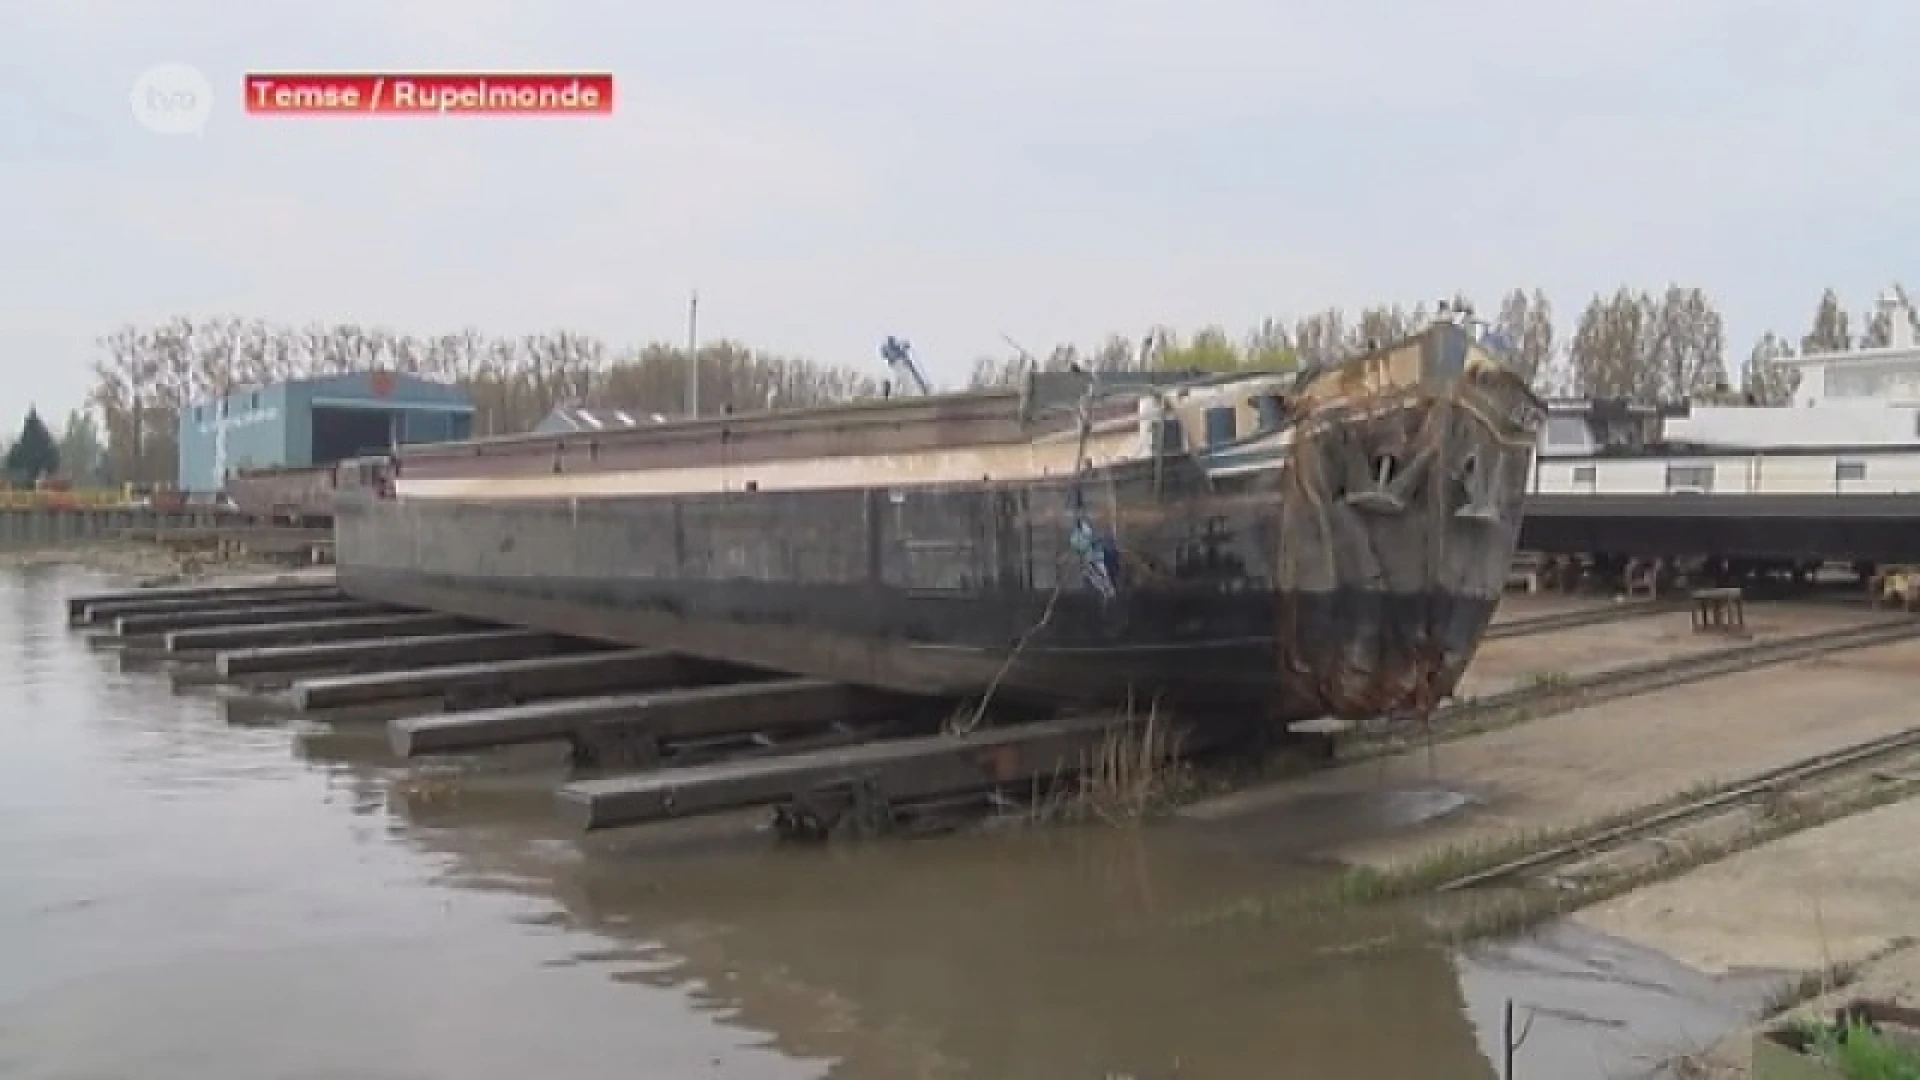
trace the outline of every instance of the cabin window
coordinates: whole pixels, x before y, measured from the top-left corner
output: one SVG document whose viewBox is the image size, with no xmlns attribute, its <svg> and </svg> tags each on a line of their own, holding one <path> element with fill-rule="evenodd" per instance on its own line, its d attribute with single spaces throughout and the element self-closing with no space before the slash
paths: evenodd
<svg viewBox="0 0 1920 1080">
<path fill-rule="evenodd" d="M 1572 483 L 1576 485 L 1583 485 L 1592 486 L 1597 482 L 1597 467 L 1593 465 L 1574 466 L 1572 474 Z"/>
<path fill-rule="evenodd" d="M 1715 468 L 1711 465 L 1676 465 L 1667 466 L 1666 487 L 1669 492 L 1677 490 L 1689 490 L 1712 491 Z"/>
<path fill-rule="evenodd" d="M 1589 439 L 1588 426 L 1583 418 L 1575 416 L 1549 417 L 1547 424 L 1547 443 L 1552 446 L 1572 447 L 1585 446 Z"/>
<path fill-rule="evenodd" d="M 1237 437 L 1237 410 L 1231 406 L 1208 408 L 1205 413 L 1206 438 L 1208 446 L 1217 446 L 1234 441 Z"/>
<path fill-rule="evenodd" d="M 1159 426 L 1159 451 L 1163 453 L 1177 453 L 1185 450 L 1186 444 L 1182 424 L 1178 418 L 1169 416 L 1161 420 Z"/>
<path fill-rule="evenodd" d="M 1268 394 L 1253 397 L 1252 401 L 1257 417 L 1257 431 L 1262 432 L 1270 432 L 1280 429 L 1284 424 L 1286 415 L 1283 400 L 1279 395 Z"/>
<path fill-rule="evenodd" d="M 1836 482 L 1862 481 L 1866 479 L 1867 466 L 1864 461 L 1852 460 L 1841 460 L 1836 462 L 1835 471 Z"/>
</svg>

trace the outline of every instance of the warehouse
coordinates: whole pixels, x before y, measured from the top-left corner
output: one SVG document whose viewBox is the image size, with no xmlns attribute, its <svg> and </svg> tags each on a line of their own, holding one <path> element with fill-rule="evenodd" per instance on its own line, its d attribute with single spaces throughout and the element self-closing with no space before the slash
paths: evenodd
<svg viewBox="0 0 1920 1080">
<path fill-rule="evenodd" d="M 243 390 L 219 399 L 197 403 L 181 412 L 178 429 L 178 488 L 189 493 L 220 492 L 228 476 L 239 471 L 329 464 L 362 454 L 383 452 L 393 445 L 459 440 L 471 436 L 474 408 L 466 393 L 457 387 L 399 373 L 361 372 L 305 379 Z"/>
</svg>

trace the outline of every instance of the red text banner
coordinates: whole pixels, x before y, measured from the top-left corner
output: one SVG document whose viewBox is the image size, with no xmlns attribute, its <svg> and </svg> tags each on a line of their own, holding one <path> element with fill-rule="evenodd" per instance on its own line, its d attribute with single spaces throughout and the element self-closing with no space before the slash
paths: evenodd
<svg viewBox="0 0 1920 1080">
<path fill-rule="evenodd" d="M 335 73 L 287 72 L 246 74 L 244 93 L 246 111 L 258 115 L 509 116 L 607 115 L 613 111 L 614 81 L 610 73 Z"/>
</svg>

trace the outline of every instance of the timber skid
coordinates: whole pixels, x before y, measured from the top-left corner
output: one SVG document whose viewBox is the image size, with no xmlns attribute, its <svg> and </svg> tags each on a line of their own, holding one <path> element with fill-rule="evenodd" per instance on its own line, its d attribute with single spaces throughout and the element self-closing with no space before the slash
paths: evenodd
<svg viewBox="0 0 1920 1080">
<path fill-rule="evenodd" d="M 400 759 L 481 754 L 528 743 L 559 744 L 576 776 L 557 790 L 561 817 L 586 832 L 747 810 L 765 810 L 780 840 L 801 844 L 945 832 L 986 817 L 1032 818 L 1062 791 L 1072 800 L 1097 760 L 1151 756 L 1154 765 L 1247 741 L 1244 724 L 1164 717 L 1147 723 L 1121 711 L 1037 718 L 997 712 L 967 731 L 948 728 L 961 702 L 926 699 L 702 661 L 659 650 L 619 647 L 393 605 L 346 601 L 329 581 L 307 579 L 247 588 L 190 588 L 74 598 L 68 616 L 125 665 L 154 663 L 168 671 L 176 689 L 217 688 L 230 721 L 255 723 L 276 716 L 312 718 L 337 734 L 367 721 L 384 726 L 388 751 Z"/>
</svg>

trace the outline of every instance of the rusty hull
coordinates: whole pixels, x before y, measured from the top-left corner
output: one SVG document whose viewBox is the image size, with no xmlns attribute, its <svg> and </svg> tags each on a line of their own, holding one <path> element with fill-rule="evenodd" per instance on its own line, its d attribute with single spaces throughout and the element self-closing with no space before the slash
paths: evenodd
<svg viewBox="0 0 1920 1080">
<path fill-rule="evenodd" d="M 1291 446 L 1171 454 L 1097 468 L 1084 475 L 894 487 L 864 476 L 832 489 L 728 491 L 565 499 L 389 498 L 343 489 L 337 519 L 339 583 L 352 595 L 897 691 L 1076 705 L 1162 698 L 1176 705 L 1287 720 L 1330 714 L 1352 718 L 1425 711 L 1459 679 L 1491 617 L 1514 549 L 1540 405 L 1519 379 L 1487 358 L 1459 328 L 1443 326 L 1373 356 L 1300 380 Z M 867 410 L 841 428 L 839 452 L 949 440 L 1034 426 L 1028 396 L 986 394 Z M 403 470 L 479 468 L 478 443 L 402 451 Z M 759 442 L 773 448 L 781 429 L 814 448 L 833 427 L 818 412 L 763 422 Z M 552 439 L 490 448 L 491 463 L 554 469 Z M 694 436 L 648 432 L 633 448 L 671 446 L 678 461 Z M 704 422 L 709 453 L 735 451 L 724 421 Z M 1092 553 L 1072 540 L 1078 527 L 1097 538 Z"/>
</svg>

